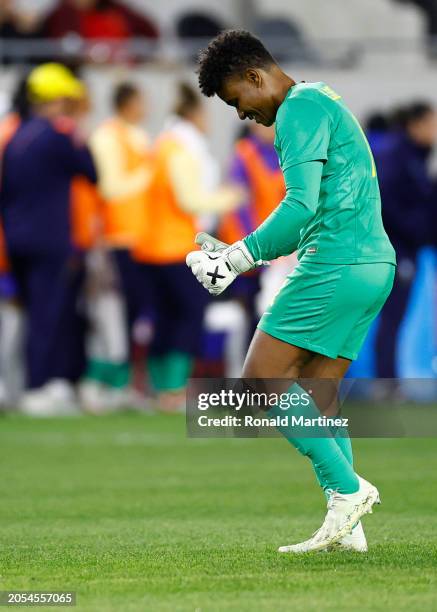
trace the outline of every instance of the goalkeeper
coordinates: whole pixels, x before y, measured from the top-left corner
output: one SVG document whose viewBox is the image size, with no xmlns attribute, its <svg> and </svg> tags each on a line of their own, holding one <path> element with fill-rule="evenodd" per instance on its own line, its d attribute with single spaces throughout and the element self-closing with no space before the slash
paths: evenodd
<svg viewBox="0 0 437 612">
<path fill-rule="evenodd" d="M 286 196 L 264 223 L 241 241 L 228 246 L 205 234 L 198 235 L 196 241 L 203 249 L 188 254 L 187 263 L 201 284 L 213 295 L 220 294 L 237 276 L 267 261 L 298 251 L 299 263 L 261 318 L 247 355 L 242 375 L 244 379 L 283 378 L 342 379 L 352 360 L 356 359 L 370 326 L 385 302 L 392 288 L 396 262 L 394 250 L 382 225 L 380 196 L 375 166 L 371 151 L 362 129 L 339 95 L 324 83 L 297 83 L 284 73 L 260 41 L 246 31 L 227 31 L 216 37 L 202 53 L 199 60 L 199 85 L 205 96 L 218 95 L 225 103 L 235 108 L 241 120 L 250 119 L 267 126 L 275 123 L 276 135 L 275 145 L 286 184 Z M 293 553 L 340 548 L 366 551 L 367 545 L 360 519 L 380 499 L 376 487 L 354 473 L 351 441 L 346 435 L 299 439 L 285 430 L 288 441 L 310 460 L 328 500 L 328 512 L 320 529 L 305 542 L 283 546 L 278 551 Z M 317 414 L 315 403 L 299 408 L 304 417 Z"/>
</svg>

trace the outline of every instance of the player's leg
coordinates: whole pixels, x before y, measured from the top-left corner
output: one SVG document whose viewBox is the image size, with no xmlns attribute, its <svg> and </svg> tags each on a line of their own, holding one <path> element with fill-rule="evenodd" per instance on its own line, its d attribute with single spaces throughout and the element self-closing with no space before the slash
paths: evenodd
<svg viewBox="0 0 437 612">
<path fill-rule="evenodd" d="M 244 379 L 286 379 L 290 380 L 302 378 L 302 373 L 316 357 L 314 353 L 307 350 L 282 341 L 258 329 L 255 334 L 249 349 L 242 375 Z M 284 428 L 280 431 L 298 451 L 310 459 L 318 477 L 322 481 L 324 488 L 337 490 L 341 493 L 350 494 L 356 492 L 359 487 L 358 479 L 349 463 L 328 430 L 317 431 L 319 437 L 307 438 L 296 435 L 298 430 L 291 428 Z M 308 418 L 316 418 L 320 416 L 320 412 L 316 404 L 310 399 L 309 403 L 303 401 L 300 406 L 293 406 L 293 415 Z M 291 393 L 302 393 L 302 388 L 296 383 L 292 383 L 289 389 L 280 389 Z M 342 369 L 339 363 L 337 374 L 341 374 Z"/>
<path fill-rule="evenodd" d="M 270 335 L 259 329 L 257 329 L 252 340 L 243 366 L 242 377 L 246 379 L 269 378 L 295 378 L 299 377 L 303 367 L 310 363 L 314 356 L 313 352 L 278 339 Z"/>
<path fill-rule="evenodd" d="M 338 544 L 350 533 L 363 514 L 370 511 L 373 504 L 379 501 L 378 490 L 357 475 L 327 428 L 319 427 L 317 431 L 317 437 L 308 438 L 300 436 L 295 427 L 290 426 L 291 416 L 313 419 L 319 417 L 320 413 L 315 403 L 308 396 L 303 400 L 302 388 L 296 383 L 292 383 L 287 393 L 302 397 L 300 404 L 284 412 L 282 407 L 277 406 L 268 411 L 269 416 L 288 415 L 288 424 L 278 428 L 287 440 L 302 454 L 310 459 L 319 478 L 330 493 L 326 518 L 320 529 L 308 540 L 299 544 L 280 547 L 279 552 L 305 552 L 323 550 Z M 309 351 L 284 342 L 257 329 L 243 371 L 243 377 L 247 382 L 252 379 L 269 378 L 277 379 L 294 377 L 299 378 L 305 367 L 316 357 Z M 337 362 L 336 366 L 331 365 L 331 372 L 340 375 L 347 368 L 345 363 Z"/>
<path fill-rule="evenodd" d="M 312 358 L 304 367 L 301 373 L 302 378 L 335 379 L 339 380 L 344 377 L 350 366 L 351 360 L 342 357 L 332 358 L 327 357 L 324 355 L 315 353 Z"/>
<path fill-rule="evenodd" d="M 260 322 L 260 326 L 267 334 L 258 330 L 250 347 L 243 372 L 244 378 L 293 378 L 312 379 L 323 378 L 342 379 L 351 361 L 337 357 L 339 351 L 357 320 L 352 308 L 349 313 L 344 313 L 344 305 L 349 296 L 347 290 L 343 300 L 343 285 L 348 266 L 332 266 L 312 264 L 300 264 L 288 278 Z M 318 409 L 329 415 L 329 408 L 326 404 L 329 382 L 322 385 L 322 398 L 317 398 Z M 341 439 L 338 445 L 345 446 L 344 453 L 350 463 L 351 455 L 347 439 Z M 329 483 L 325 482 L 315 463 L 313 463 L 318 478 L 324 489 L 330 488 Z M 340 324 L 336 323 L 339 317 L 342 312 Z M 322 355 L 318 350 L 324 351 L 328 355 Z M 322 407 L 320 399 L 324 400 Z"/>
<path fill-rule="evenodd" d="M 355 359 L 371 321 L 390 292 L 394 267 L 387 264 L 359 265 L 321 264 L 302 262 L 290 276 L 260 321 L 259 328 L 276 339 L 275 343 L 257 335 L 252 345 L 244 373 L 246 377 L 261 377 L 302 376 L 306 366 L 307 376 L 314 358 L 313 381 L 315 375 L 324 378 L 328 376 L 327 367 L 332 375 L 342 376 L 347 368 L 347 361 Z M 340 541 L 379 498 L 377 489 L 356 475 L 351 465 L 330 432 L 318 432 L 318 438 L 305 438 L 296 435 L 296 429 L 288 427 L 281 430 L 285 437 L 303 454 L 310 458 L 324 488 L 333 490 L 328 500 L 328 514 L 320 530 L 302 546 L 288 546 L 280 548 L 281 552 L 303 552 L 325 548 Z M 304 416 L 321 415 L 314 403 L 301 410 Z M 286 349 L 278 341 L 294 346 Z M 311 353 L 323 355 L 317 359 Z M 337 357 L 344 357 L 344 361 L 337 361 Z"/>
<path fill-rule="evenodd" d="M 306 379 L 328 379 L 334 381 L 340 381 L 346 373 L 351 363 L 349 359 L 339 357 L 334 360 L 318 354 L 302 369 L 302 377 Z M 351 533 L 346 535 L 331 549 L 344 550 L 350 550 L 358 552 L 367 552 L 368 548 L 365 533 L 360 520 L 353 528 Z M 353 454 L 351 442 L 347 428 L 343 427 L 330 428 L 333 437 L 345 457 L 353 468 Z M 335 391 L 331 405 L 324 408 L 324 414 L 334 415 L 338 414 L 338 406 L 336 400 L 337 393 Z M 329 500 L 329 492 L 322 480 L 320 474 L 317 474 L 320 485 L 323 489 L 328 502 Z M 297 546 L 298 551 L 302 550 L 304 542 Z"/>
<path fill-rule="evenodd" d="M 335 359 L 328 358 L 323 355 L 316 354 L 312 360 L 303 368 L 301 376 L 305 379 L 328 379 L 334 381 L 340 381 L 345 375 L 352 361 L 342 357 Z M 342 427 L 331 428 L 331 432 L 335 440 L 349 463 L 353 468 L 353 454 L 351 441 L 347 429 Z M 337 393 L 335 388 L 332 398 L 331 405 L 323 407 L 323 414 L 327 416 L 334 416 L 338 414 Z"/>
</svg>

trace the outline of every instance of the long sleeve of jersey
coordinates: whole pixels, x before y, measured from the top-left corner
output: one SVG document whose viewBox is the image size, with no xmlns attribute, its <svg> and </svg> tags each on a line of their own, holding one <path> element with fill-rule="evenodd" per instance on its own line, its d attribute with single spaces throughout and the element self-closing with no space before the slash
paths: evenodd
<svg viewBox="0 0 437 612">
<path fill-rule="evenodd" d="M 284 172 L 284 176 L 286 188 L 286 196 L 276 208 L 258 228 L 243 240 L 255 260 L 269 261 L 285 255 L 289 255 L 296 250 L 301 236 L 301 231 L 315 214 L 318 203 L 323 165 L 322 161 L 309 161 L 289 167 Z"/>
</svg>

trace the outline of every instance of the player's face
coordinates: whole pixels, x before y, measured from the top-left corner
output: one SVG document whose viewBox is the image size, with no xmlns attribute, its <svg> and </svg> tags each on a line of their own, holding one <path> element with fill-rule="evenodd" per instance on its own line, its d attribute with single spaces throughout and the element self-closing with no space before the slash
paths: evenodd
<svg viewBox="0 0 437 612">
<path fill-rule="evenodd" d="M 242 120 L 247 118 L 265 126 L 270 126 L 275 122 L 276 112 L 271 97 L 266 89 L 265 81 L 262 79 L 262 75 L 257 70 L 248 70 L 243 76 L 238 75 L 230 77 L 225 80 L 221 89 L 218 95 L 225 103 L 236 108 L 238 116 Z"/>
</svg>

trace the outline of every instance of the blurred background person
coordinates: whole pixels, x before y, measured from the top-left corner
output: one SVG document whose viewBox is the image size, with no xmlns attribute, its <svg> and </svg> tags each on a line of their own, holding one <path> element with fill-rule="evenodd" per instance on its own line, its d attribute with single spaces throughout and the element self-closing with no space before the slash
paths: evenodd
<svg viewBox="0 0 437 612">
<path fill-rule="evenodd" d="M 0 224 L 0 409 L 14 406 L 22 386 L 20 379 L 20 375 L 22 371 L 22 357 L 20 344 L 22 328 L 22 318 L 17 296 L 16 287 L 11 273 L 6 251 L 2 226 Z"/>
<path fill-rule="evenodd" d="M 189 272 L 185 262 L 187 249 L 192 248 L 194 237 L 200 227 L 199 218 L 207 213 L 224 213 L 236 207 L 243 196 L 241 189 L 230 186 L 219 187 L 219 174 L 218 165 L 210 153 L 206 134 L 208 126 L 206 111 L 198 93 L 189 84 L 181 83 L 178 87 L 178 93 L 173 115 L 169 119 L 154 148 L 154 171 L 148 195 L 148 211 L 144 234 L 133 254 L 141 264 L 141 286 L 144 293 L 144 301 L 152 315 L 154 330 L 148 360 L 148 370 L 153 389 L 157 395 L 157 402 L 160 409 L 168 411 L 176 410 L 185 405 L 185 389 L 187 380 L 193 369 L 194 357 L 199 354 L 203 328 L 204 313 L 207 302 L 206 293 Z"/>
<path fill-rule="evenodd" d="M 23 334 L 23 317 L 16 283 L 12 273 L 8 257 L 0 215 L 0 380 L 0 403 L 7 407 L 16 405 L 22 392 L 24 383 L 22 338 Z M 2 159 L 6 146 L 17 130 L 21 122 L 26 120 L 29 114 L 29 105 L 27 95 L 27 77 L 18 80 L 17 86 L 12 96 L 10 111 L 0 120 L 0 159 Z"/>
<path fill-rule="evenodd" d="M 101 235 L 101 202 L 96 183 L 84 175 L 78 175 L 73 178 L 71 186 L 71 209 L 72 241 L 75 246 L 85 253 L 93 250 L 97 245 Z M 87 124 L 92 107 L 91 100 L 88 90 L 84 85 L 83 95 L 81 98 L 65 100 L 66 113 L 65 118 L 70 120 L 70 129 L 75 131 L 80 140 L 87 143 L 89 129 Z"/>
<path fill-rule="evenodd" d="M 372 112 L 367 118 L 364 123 L 366 136 L 372 151 L 374 155 L 377 155 L 379 151 L 384 145 L 391 132 L 391 123 L 387 115 L 381 112 Z"/>
<path fill-rule="evenodd" d="M 404 317 L 416 273 L 417 255 L 421 248 L 435 242 L 434 220 L 436 207 L 434 183 L 429 170 L 429 159 L 437 137 L 437 116 L 434 108 L 426 102 L 416 102 L 395 113 L 397 123 L 389 139 L 375 153 L 382 200 L 382 212 L 384 225 L 396 251 L 398 264 L 393 290 L 382 310 L 376 337 L 375 358 L 377 378 L 394 378 L 398 375 L 396 363 L 396 349 L 399 328 Z"/>
<path fill-rule="evenodd" d="M 131 251 L 136 248 L 144 230 L 148 200 L 147 192 L 151 179 L 152 171 L 149 136 L 142 126 L 146 115 L 144 94 L 136 84 L 125 82 L 115 88 L 112 99 L 114 115 L 99 126 L 92 135 L 90 144 L 98 170 L 99 179 L 98 187 L 102 203 L 101 209 L 102 223 L 102 245 L 105 250 L 96 254 L 91 268 L 93 277 L 99 276 L 93 284 L 92 314 L 95 326 L 106 340 L 101 340 L 107 349 L 101 347 L 90 361 L 87 373 L 88 384 L 83 387 L 83 399 L 90 409 L 98 410 L 98 404 L 107 405 L 127 401 L 127 395 L 118 392 L 126 388 L 130 380 L 129 362 L 133 326 L 141 310 L 140 280 L 138 274 L 138 265 L 132 258 Z M 101 388 L 103 382 L 107 390 Z M 110 257 L 106 260 L 105 253 Z"/>
<path fill-rule="evenodd" d="M 75 408 L 75 398 L 72 384 L 82 375 L 84 357 L 83 346 L 84 327 L 77 307 L 83 279 L 83 256 L 73 243 L 71 217 L 71 185 L 75 176 L 85 176 L 91 183 L 96 181 L 95 167 L 89 149 L 76 139 L 71 120 L 67 117 L 71 99 L 83 99 L 85 87 L 67 68 L 59 64 L 48 63 L 35 68 L 28 77 L 27 88 L 30 105 L 30 114 L 19 126 L 5 147 L 2 163 L 2 178 L 0 192 L 0 213 L 2 217 L 7 251 L 13 276 L 17 284 L 19 298 L 26 316 L 25 363 L 27 389 L 21 400 L 22 411 L 34 414 L 48 414 L 68 412 Z"/>
</svg>

